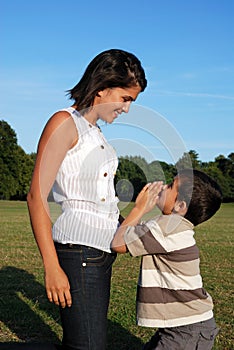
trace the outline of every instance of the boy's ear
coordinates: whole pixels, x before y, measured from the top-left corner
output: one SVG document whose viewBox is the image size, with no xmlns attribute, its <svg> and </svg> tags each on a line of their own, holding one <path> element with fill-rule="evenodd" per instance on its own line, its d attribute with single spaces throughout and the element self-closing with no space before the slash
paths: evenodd
<svg viewBox="0 0 234 350">
<path fill-rule="evenodd" d="M 101 97 L 103 97 L 104 93 L 106 93 L 105 90 L 101 90 L 97 92 L 96 95 L 96 96 Z"/>
<path fill-rule="evenodd" d="M 188 207 L 187 209 L 187 205 L 185 201 L 181 201 L 177 200 L 174 207 L 174 211 L 180 215 L 183 216 L 186 214 Z"/>
</svg>

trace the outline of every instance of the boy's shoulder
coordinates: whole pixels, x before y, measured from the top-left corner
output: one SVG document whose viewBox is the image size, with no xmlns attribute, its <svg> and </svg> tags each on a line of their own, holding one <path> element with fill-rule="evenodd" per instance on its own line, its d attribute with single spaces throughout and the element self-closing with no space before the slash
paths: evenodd
<svg viewBox="0 0 234 350">
<path fill-rule="evenodd" d="M 146 225 L 152 230 L 155 226 L 159 226 L 161 231 L 163 232 L 165 236 L 185 231 L 189 231 L 193 230 L 194 226 L 192 223 L 183 217 L 177 214 L 164 215 L 162 214 L 154 217 L 150 220 L 146 222 Z"/>
</svg>

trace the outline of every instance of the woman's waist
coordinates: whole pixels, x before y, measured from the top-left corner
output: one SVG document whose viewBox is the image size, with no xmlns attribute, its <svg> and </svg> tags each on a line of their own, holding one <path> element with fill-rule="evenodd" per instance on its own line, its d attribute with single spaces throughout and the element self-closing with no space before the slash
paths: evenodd
<svg viewBox="0 0 234 350">
<path fill-rule="evenodd" d="M 85 200 L 67 200 L 63 201 L 62 206 L 62 212 L 71 210 L 83 212 L 87 212 L 93 214 L 104 214 L 108 215 L 111 214 L 115 215 L 119 215 L 118 203 L 119 201 L 116 197 L 116 200 L 111 202 L 102 201 L 98 202 L 89 201 Z"/>
</svg>

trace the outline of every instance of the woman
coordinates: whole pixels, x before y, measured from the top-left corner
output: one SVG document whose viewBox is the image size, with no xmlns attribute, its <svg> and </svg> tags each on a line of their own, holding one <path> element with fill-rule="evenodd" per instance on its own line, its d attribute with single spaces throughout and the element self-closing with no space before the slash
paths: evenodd
<svg viewBox="0 0 234 350">
<path fill-rule="evenodd" d="M 49 120 L 44 129 L 39 142 L 35 167 L 27 200 L 33 232 L 41 254 L 44 266 L 46 291 L 49 301 L 60 306 L 63 335 L 63 349 L 105 350 L 107 315 L 110 291 L 111 268 L 116 256 L 111 252 L 110 245 L 117 227 L 119 214 L 113 181 L 117 165 L 117 158 L 113 149 L 107 142 L 97 124 L 98 119 L 111 124 L 122 112 L 128 113 L 130 105 L 145 88 L 147 84 L 141 62 L 132 54 L 116 48 L 100 53 L 91 61 L 77 85 L 69 91 L 70 98 L 74 100 L 73 106 L 57 112 Z M 55 201 L 61 205 L 62 212 L 52 228 L 47 199 L 52 186 Z"/>
</svg>

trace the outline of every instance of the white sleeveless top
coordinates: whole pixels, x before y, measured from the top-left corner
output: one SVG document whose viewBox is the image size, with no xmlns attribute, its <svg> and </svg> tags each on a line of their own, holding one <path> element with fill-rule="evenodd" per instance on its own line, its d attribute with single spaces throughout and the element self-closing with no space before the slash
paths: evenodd
<svg viewBox="0 0 234 350">
<path fill-rule="evenodd" d="M 99 127 L 92 125 L 81 115 L 74 108 L 70 107 L 64 110 L 70 113 L 76 126 L 78 133 L 78 143 L 71 149 L 67 153 L 58 171 L 53 188 L 53 192 L 54 200 L 62 206 L 62 213 L 53 225 L 53 238 L 55 242 L 81 244 L 110 252 L 110 245 L 118 225 L 119 210 L 117 205 L 119 200 L 115 195 L 114 182 L 114 178 L 118 164 L 118 160 L 115 152 L 112 146 L 108 144 Z"/>
</svg>

